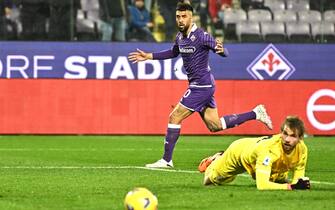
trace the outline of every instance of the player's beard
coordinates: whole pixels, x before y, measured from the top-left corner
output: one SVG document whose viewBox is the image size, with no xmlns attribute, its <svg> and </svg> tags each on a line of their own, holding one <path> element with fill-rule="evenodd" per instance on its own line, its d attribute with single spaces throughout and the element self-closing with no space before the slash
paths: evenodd
<svg viewBox="0 0 335 210">
<path fill-rule="evenodd" d="M 286 153 L 290 153 L 293 149 L 294 147 L 291 145 L 287 143 L 283 143 L 283 148 Z"/>
<path fill-rule="evenodd" d="M 188 31 L 189 25 L 185 25 L 187 24 L 183 25 L 179 25 L 178 27 L 178 30 L 182 33 L 186 33 Z"/>
<path fill-rule="evenodd" d="M 283 146 L 285 151 L 290 151 L 291 150 L 291 146 L 288 144 L 284 144 Z"/>
</svg>

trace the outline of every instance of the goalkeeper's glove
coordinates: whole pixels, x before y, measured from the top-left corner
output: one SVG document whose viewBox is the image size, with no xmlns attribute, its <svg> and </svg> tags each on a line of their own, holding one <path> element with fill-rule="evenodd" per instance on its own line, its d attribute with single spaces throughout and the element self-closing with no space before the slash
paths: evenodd
<svg viewBox="0 0 335 210">
<path fill-rule="evenodd" d="M 299 178 L 296 184 L 290 184 L 290 189 L 295 190 L 303 190 L 310 189 L 310 182 L 308 178 Z"/>
</svg>

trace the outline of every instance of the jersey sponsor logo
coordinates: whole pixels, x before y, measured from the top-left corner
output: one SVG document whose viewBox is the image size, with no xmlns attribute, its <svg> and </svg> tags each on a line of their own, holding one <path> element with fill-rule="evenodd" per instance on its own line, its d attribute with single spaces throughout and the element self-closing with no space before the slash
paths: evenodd
<svg viewBox="0 0 335 210">
<path fill-rule="evenodd" d="M 194 53 L 196 50 L 197 49 L 193 46 L 189 46 L 185 47 L 181 47 L 183 48 L 179 47 L 179 49 L 180 53 L 184 53 L 189 54 Z"/>
<path fill-rule="evenodd" d="M 307 103 L 306 111 L 309 122 L 316 128 L 320 130 L 327 131 L 335 129 L 335 119 L 331 122 L 321 122 L 321 119 L 318 117 L 316 117 L 316 113 L 321 112 L 328 112 L 330 115 L 330 112 L 335 112 L 335 104 L 319 104 L 322 102 L 318 102 L 321 98 L 325 99 L 332 99 L 333 102 L 335 99 L 335 91 L 330 89 L 320 89 L 312 94 Z"/>
<path fill-rule="evenodd" d="M 270 160 L 270 157 L 266 156 L 268 157 L 264 157 L 266 158 L 264 159 L 262 164 L 266 166 L 269 166 L 271 158 Z"/>
<path fill-rule="evenodd" d="M 248 73 L 255 79 L 264 80 L 268 79 L 269 80 L 286 80 L 292 75 L 295 70 L 295 68 L 286 58 L 274 45 L 270 44 L 260 53 L 260 54 L 247 68 Z"/>
</svg>

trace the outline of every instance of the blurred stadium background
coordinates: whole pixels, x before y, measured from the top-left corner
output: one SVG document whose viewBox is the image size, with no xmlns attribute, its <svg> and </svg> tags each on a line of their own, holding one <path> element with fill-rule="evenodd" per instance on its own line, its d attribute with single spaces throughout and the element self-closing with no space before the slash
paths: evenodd
<svg viewBox="0 0 335 210">
<path fill-rule="evenodd" d="M 194 18 L 199 26 L 228 42 L 282 42 L 324 43 L 335 42 L 334 30 L 335 16 L 335 2 L 331 0 L 192 0 L 179 0 L 180 1 L 191 2 L 195 9 Z M 145 38 L 138 36 L 133 20 L 137 21 L 135 11 L 131 9 L 136 6 L 135 0 L 61 0 L 57 1 L 45 0 L 3 0 L 1 4 L 1 39 L 6 40 L 39 40 L 62 41 L 98 41 L 104 38 L 102 33 L 106 33 L 106 23 L 117 23 L 126 33 L 126 40 L 122 37 L 115 35 L 111 40 L 122 41 L 138 41 Z M 148 19 L 142 16 L 142 21 L 152 22 L 148 27 L 158 42 L 171 41 L 175 32 L 173 11 L 178 0 L 165 1 L 161 0 L 143 0 L 144 8 L 149 14 Z M 122 19 L 126 20 L 125 25 Z"/>
<path fill-rule="evenodd" d="M 197 115 L 192 116 L 183 123 L 181 139 L 176 151 L 177 169 L 189 171 L 196 180 L 186 178 L 189 172 L 163 176 L 178 187 L 174 190 L 165 190 L 170 186 L 158 180 L 158 172 L 140 171 L 137 167 L 156 159 L 161 153 L 163 137 L 166 130 L 168 115 L 187 87 L 186 75 L 183 70 L 181 58 L 132 64 L 127 59 L 128 53 L 138 48 L 148 51 L 158 51 L 171 47 L 176 31 L 174 13 L 178 0 L 0 0 L 0 111 L 0 144 L 3 162 L 0 169 L 5 181 L 0 191 L 0 208 L 5 209 L 109 209 L 110 203 L 108 194 L 118 192 L 113 202 L 121 201 L 123 195 L 135 185 L 143 185 L 154 190 L 162 200 L 162 209 L 188 209 L 195 196 L 209 198 L 203 203 L 220 202 L 214 195 L 225 190 L 204 190 L 200 184 L 201 177 L 193 171 L 201 157 L 221 149 L 240 135 L 267 135 L 273 133 L 257 122 L 248 122 L 239 127 L 219 133 L 228 142 L 222 142 L 216 137 L 208 137 L 210 133 Z M 216 97 L 220 115 L 246 111 L 261 103 L 265 104 L 274 124 L 274 133 L 279 130 L 281 122 L 286 115 L 298 115 L 305 121 L 308 136 L 324 136 L 309 139 L 308 146 L 312 145 L 309 175 L 316 178 L 316 193 L 307 195 L 295 194 L 293 200 L 301 204 L 301 197 L 313 202 L 307 209 L 325 208 L 333 209 L 335 205 L 332 199 L 334 193 L 333 170 L 326 165 L 334 166 L 335 121 L 335 0 L 194 0 L 189 2 L 195 7 L 194 19 L 198 26 L 223 40 L 230 53 L 229 58 L 223 59 L 211 53 L 210 64 L 217 83 Z M 94 171 L 94 178 L 84 172 L 74 174 L 87 185 L 91 178 L 95 180 L 88 191 L 95 201 L 84 201 L 86 187 L 74 181 L 66 193 L 59 188 L 70 184 L 60 176 L 71 177 L 73 172 L 67 172 L 66 168 L 82 170 L 87 166 Z M 254 193 L 253 182 L 239 181 L 224 199 L 226 203 L 233 195 L 246 196 L 240 185 L 247 185 L 247 192 Z M 194 187 L 190 193 L 184 192 L 186 203 L 170 197 L 171 192 L 177 194 L 184 184 L 182 180 Z M 260 204 L 258 194 L 243 206 L 252 209 L 279 209 Z M 57 176 L 43 182 L 31 182 L 36 178 L 43 180 L 43 176 L 52 176 L 53 170 L 60 170 Z M 269 201 L 284 195 L 285 200 L 291 198 L 281 193 L 265 193 Z M 201 203 L 192 209 L 219 209 L 220 207 Z M 123 181 L 114 186 L 120 177 L 127 177 L 128 183 Z M 241 209 L 237 200 L 231 209 Z M 99 173 L 101 169 L 111 170 L 112 178 L 108 172 Z M 132 174 L 143 172 L 143 176 L 128 176 Z M 111 178 L 111 183 L 105 185 L 101 183 Z M 139 154 L 129 147 L 140 148 Z M 68 200 L 58 208 L 63 199 Z M 292 204 L 286 209 L 296 209 Z M 71 192 L 78 197 L 71 199 Z M 19 188 L 27 184 L 26 190 Z M 60 197 L 55 196 L 56 192 L 61 193 Z M 326 202 L 319 201 L 324 196 Z M 154 185 L 151 180 L 158 181 Z M 328 158 L 323 157 L 323 151 Z"/>
</svg>

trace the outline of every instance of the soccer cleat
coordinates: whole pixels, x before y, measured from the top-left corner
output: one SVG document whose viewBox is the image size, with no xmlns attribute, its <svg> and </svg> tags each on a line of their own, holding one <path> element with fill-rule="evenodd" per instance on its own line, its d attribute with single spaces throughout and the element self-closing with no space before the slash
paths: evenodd
<svg viewBox="0 0 335 210">
<path fill-rule="evenodd" d="M 201 173 L 205 172 L 207 168 L 211 163 L 213 161 L 212 158 L 213 157 L 208 157 L 204 159 L 203 159 L 199 165 L 198 167 L 198 171 Z"/>
<path fill-rule="evenodd" d="M 173 168 L 173 163 L 171 159 L 169 162 L 165 161 L 167 160 L 161 159 L 151 164 L 146 164 L 145 167 L 150 168 Z"/>
<path fill-rule="evenodd" d="M 262 122 L 263 123 L 271 130 L 273 129 L 273 127 L 271 119 L 267 113 L 265 108 L 264 105 L 257 105 L 253 110 L 256 114 L 256 119 Z"/>
<path fill-rule="evenodd" d="M 207 168 L 217 157 L 221 156 L 224 152 L 225 151 L 221 151 L 217 153 L 212 156 L 206 158 L 202 160 L 198 167 L 199 172 L 201 173 L 205 172 Z"/>
</svg>

